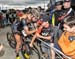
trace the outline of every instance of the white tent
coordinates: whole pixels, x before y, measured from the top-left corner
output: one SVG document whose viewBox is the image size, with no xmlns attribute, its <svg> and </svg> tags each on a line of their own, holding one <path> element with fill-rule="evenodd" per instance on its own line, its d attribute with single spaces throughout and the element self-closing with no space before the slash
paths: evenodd
<svg viewBox="0 0 75 59">
<path fill-rule="evenodd" d="M 43 9 L 44 7 L 47 8 L 47 4 L 49 3 L 49 0 L 0 0 L 0 9 L 12 9 L 10 8 L 19 9 L 23 9 L 29 7 L 36 7 L 41 6 Z"/>
</svg>

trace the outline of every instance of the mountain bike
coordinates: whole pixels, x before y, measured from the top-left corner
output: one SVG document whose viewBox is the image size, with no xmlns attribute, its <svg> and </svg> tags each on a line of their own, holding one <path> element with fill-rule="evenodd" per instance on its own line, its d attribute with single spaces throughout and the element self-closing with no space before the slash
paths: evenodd
<svg viewBox="0 0 75 59">
<path fill-rule="evenodd" d="M 22 54 L 22 56 L 26 59 L 36 59 L 34 58 L 38 59 L 42 59 L 40 53 L 40 49 L 39 51 L 38 47 L 35 47 L 38 45 L 34 44 L 33 47 L 34 48 L 30 48 L 29 44 L 31 40 L 31 38 L 29 37 L 25 37 L 24 35 L 20 36 L 22 37 L 22 45 L 20 50 Z M 11 28 L 11 32 L 7 32 L 7 40 L 10 47 L 14 49 L 16 48 L 16 41 L 14 37 L 14 34 Z M 25 53 L 24 54 L 24 52 L 25 52 Z"/>
</svg>

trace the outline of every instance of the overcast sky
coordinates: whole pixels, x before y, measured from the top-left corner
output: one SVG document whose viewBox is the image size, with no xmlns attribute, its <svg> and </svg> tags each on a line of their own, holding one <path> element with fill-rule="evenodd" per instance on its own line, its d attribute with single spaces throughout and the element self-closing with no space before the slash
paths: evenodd
<svg viewBox="0 0 75 59">
<path fill-rule="evenodd" d="M 35 4 L 48 3 L 50 1 L 48 0 L 0 0 L 0 3 L 7 4 L 17 4 L 21 5 L 26 4 L 24 5 L 31 4 Z"/>
</svg>

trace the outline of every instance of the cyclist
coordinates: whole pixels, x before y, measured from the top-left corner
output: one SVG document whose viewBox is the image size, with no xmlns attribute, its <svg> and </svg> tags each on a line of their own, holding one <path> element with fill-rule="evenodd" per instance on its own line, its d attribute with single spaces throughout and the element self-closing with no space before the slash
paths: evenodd
<svg viewBox="0 0 75 59">
<path fill-rule="evenodd" d="M 26 36 L 29 36 L 37 30 L 35 28 L 33 31 L 32 27 L 33 28 L 32 15 L 31 13 L 27 13 L 27 14 L 22 16 L 20 19 L 21 19 L 20 22 L 17 22 L 17 21 L 13 23 L 13 28 L 14 36 L 16 40 L 17 43 L 16 48 L 16 59 L 20 59 L 19 53 L 20 47 L 22 43 L 22 42 L 21 38 L 22 40 L 21 35 L 22 34 L 21 31 L 24 32 L 25 37 Z M 22 31 L 22 30 L 23 30 L 24 31 Z"/>
<path fill-rule="evenodd" d="M 72 16 L 70 16 L 64 19 L 64 26 L 63 24 L 64 28 L 64 33 L 63 31 L 62 35 L 59 40 L 58 43 L 62 51 L 63 53 L 64 51 L 64 54 L 70 57 L 72 57 L 72 59 L 75 59 L 75 45 L 74 47 L 75 43 L 75 16 L 70 17 Z"/>
<path fill-rule="evenodd" d="M 15 16 L 14 18 L 10 18 L 11 20 L 15 19 L 14 20 L 12 23 L 11 28 L 12 26 L 12 31 L 14 35 L 14 37 L 16 41 L 17 45 L 16 43 L 16 59 L 20 59 L 19 54 L 20 47 L 22 43 L 21 38 L 21 34 L 19 30 L 22 28 L 20 27 L 21 28 L 18 27 L 20 23 L 20 20 L 18 18 L 17 20 Z M 19 29 L 18 30 L 18 28 L 19 28 Z"/>
<path fill-rule="evenodd" d="M 37 28 L 37 24 L 36 23 L 37 19 L 35 18 L 36 17 L 31 14 L 33 13 L 28 13 L 27 18 L 25 21 L 24 19 L 22 20 L 23 28 L 22 32 L 26 38 L 31 39 L 32 38 L 32 34 L 34 34 L 36 32 Z M 30 58 L 25 56 L 27 55 L 25 51 L 24 52 L 25 57 L 29 59 Z M 28 54 L 28 56 L 29 56 L 29 55 Z"/>
<path fill-rule="evenodd" d="M 17 18 L 17 14 L 16 16 L 13 16 L 17 13 L 13 14 L 15 13 L 11 13 L 9 17 L 9 19 L 11 23 L 12 31 L 14 35 L 14 37 L 16 41 L 17 45 L 16 43 L 16 59 L 20 59 L 19 52 L 22 42 L 22 38 L 21 37 L 22 33 L 20 32 L 23 30 L 23 26 L 26 24 L 24 24 L 27 17 L 27 14 L 22 14 L 24 15 L 19 18 L 21 19 Z M 23 19 L 25 20 L 22 20 Z"/>
</svg>

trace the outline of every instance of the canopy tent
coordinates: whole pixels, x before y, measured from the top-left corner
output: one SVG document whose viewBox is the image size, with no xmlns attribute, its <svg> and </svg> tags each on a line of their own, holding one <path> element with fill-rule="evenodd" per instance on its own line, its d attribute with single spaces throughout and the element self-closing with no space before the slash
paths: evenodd
<svg viewBox="0 0 75 59">
<path fill-rule="evenodd" d="M 45 8 L 50 1 L 48 0 L 0 0 L 0 9 L 8 9 L 12 8 L 19 9 L 17 8 L 21 9 L 29 7 L 35 7 L 40 6 L 44 8 Z"/>
<path fill-rule="evenodd" d="M 36 4 L 40 4 L 45 2 L 45 3 L 49 1 L 50 0 L 0 0 L 0 3 L 4 4 L 8 4 L 11 5 L 9 4 L 16 5 L 23 5 Z"/>
<path fill-rule="evenodd" d="M 10 8 L 19 9 L 23 9 L 29 7 L 34 7 L 41 6 L 41 7 L 46 9 L 47 7 L 48 2 L 49 3 L 52 4 L 56 2 L 56 1 L 60 1 L 58 0 L 0 0 L 0 9 L 3 9 L 1 10 L 6 9 L 12 9 Z"/>
</svg>

